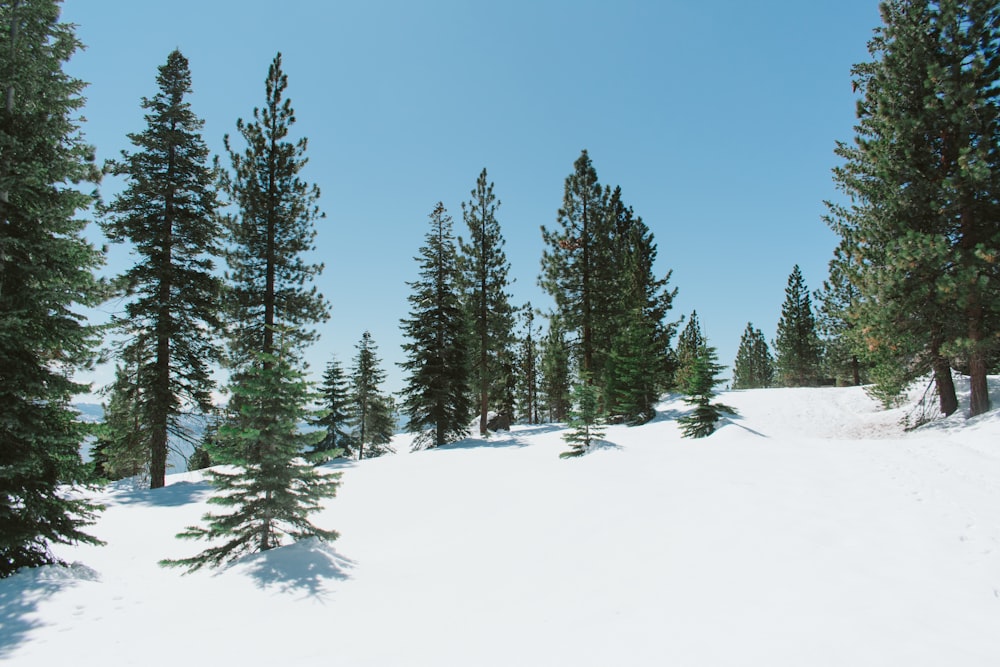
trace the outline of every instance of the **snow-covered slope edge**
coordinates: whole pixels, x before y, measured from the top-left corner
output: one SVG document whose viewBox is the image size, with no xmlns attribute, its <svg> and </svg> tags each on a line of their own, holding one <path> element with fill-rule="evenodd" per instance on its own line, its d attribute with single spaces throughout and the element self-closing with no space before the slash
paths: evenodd
<svg viewBox="0 0 1000 667">
<path fill-rule="evenodd" d="M 204 514 L 210 489 L 197 474 L 176 475 L 159 491 L 106 490 L 99 499 L 108 507 L 93 530 L 108 546 L 59 548 L 73 569 L 43 568 L 0 581 L 0 659 L 16 664 L 97 664 L 482 665 L 1000 665 L 1000 417 L 996 411 L 971 421 L 959 415 L 906 434 L 898 423 L 905 411 L 880 412 L 861 389 L 732 391 L 720 398 L 741 413 L 705 440 L 683 440 L 671 418 L 687 409 L 679 399 L 663 403 L 658 420 L 638 428 L 609 427 L 605 446 L 578 460 L 560 460 L 561 431 L 553 426 L 521 427 L 486 441 L 472 439 L 452 447 L 344 465 L 342 491 L 315 520 L 343 534 L 333 545 L 305 542 L 248 558 L 227 570 L 183 576 L 155 565 L 160 558 L 190 555 L 201 547 L 172 537 Z"/>
</svg>

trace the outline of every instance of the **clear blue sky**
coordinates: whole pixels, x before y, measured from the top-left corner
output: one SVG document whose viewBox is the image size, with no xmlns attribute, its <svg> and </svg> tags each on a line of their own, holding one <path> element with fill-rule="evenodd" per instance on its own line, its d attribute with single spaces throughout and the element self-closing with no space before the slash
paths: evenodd
<svg viewBox="0 0 1000 667">
<path fill-rule="evenodd" d="M 63 13 L 87 48 L 71 61 L 69 71 L 88 82 L 85 133 L 102 161 L 130 148 L 125 133 L 144 128 L 140 97 L 154 95 L 156 69 L 176 47 L 189 59 L 193 78 L 192 109 L 205 120 L 204 136 L 212 152 L 222 154 L 222 137 L 263 102 L 265 71 L 280 50 L 298 122 L 292 132 L 310 139 L 304 179 L 320 186 L 326 219 L 318 223 L 318 256 L 327 266 L 317 285 L 332 303 L 332 316 L 308 358 L 317 375 L 333 353 L 347 366 L 364 329 L 373 332 L 394 391 L 402 386 L 399 320 L 408 313 L 406 281 L 416 278 L 415 260 L 434 203 L 442 200 L 463 234 L 460 208 L 484 166 L 502 203 L 499 216 L 512 266 L 514 302 L 550 303 L 536 285 L 543 246 L 539 226 L 554 226 L 565 180 L 581 150 L 588 149 L 602 184 L 621 185 L 624 197 L 652 229 L 659 247 L 658 272 L 674 271 L 675 318 L 697 309 L 704 332 L 730 366 L 748 320 L 773 338 L 788 275 L 797 262 L 811 290 L 821 286 L 836 239 L 822 221 L 824 199 L 839 199 L 831 178 L 835 141 L 852 139 L 855 105 L 850 78 L 851 65 L 868 59 L 866 44 L 879 20 L 877 0 L 719 0 L 703 3 L 672 0 L 462 2 L 194 0 L 65 0 Z M 118 271 L 129 262 L 127 250 L 113 249 L 109 268 Z M 109 177 L 100 187 L 107 199 L 122 185 Z"/>
</svg>

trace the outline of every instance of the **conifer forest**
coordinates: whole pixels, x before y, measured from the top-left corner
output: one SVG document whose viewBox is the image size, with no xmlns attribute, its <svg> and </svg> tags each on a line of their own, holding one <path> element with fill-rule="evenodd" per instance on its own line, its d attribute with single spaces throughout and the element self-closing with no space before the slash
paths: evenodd
<svg viewBox="0 0 1000 667">
<path fill-rule="evenodd" d="M 504 187 L 485 167 L 468 173 L 463 201 L 443 201 L 428 191 L 426 210 L 409 222 L 424 232 L 405 283 L 407 310 L 393 314 L 403 335 L 402 362 L 388 366 L 368 322 L 338 320 L 331 293 L 357 286 L 325 284 L 316 239 L 347 223 L 326 217 L 330 184 L 317 182 L 309 162 L 313 150 L 296 120 L 331 112 L 299 102 L 309 85 L 275 52 L 253 103 L 234 114 L 223 137 L 208 137 L 198 110 L 197 66 L 179 49 L 165 54 L 132 108 L 119 110 L 129 149 L 99 164 L 82 115 L 88 83 L 73 77 L 67 64 L 84 45 L 61 15 L 61 0 L 0 1 L 0 498 L 0 578 L 61 560 L 54 545 L 100 543 L 91 529 L 103 509 L 86 491 L 123 479 L 152 491 L 169 485 L 171 449 L 183 449 L 189 470 L 205 470 L 214 508 L 177 535 L 205 546 L 159 564 L 191 573 L 302 540 L 334 541 L 339 533 L 313 519 L 338 492 L 346 466 L 399 453 L 393 437 L 405 430 L 412 450 L 439 450 L 473 437 L 489 439 L 518 425 L 560 424 L 563 467 L 608 445 L 610 428 L 636 429 L 663 419 L 676 422 L 685 438 L 706 438 L 742 413 L 728 398 L 742 391 L 858 386 L 887 409 L 899 406 L 915 383 L 930 383 L 934 419 L 956 413 L 967 384 L 969 417 L 991 412 L 989 376 L 1000 372 L 1000 3 L 987 0 L 884 0 L 863 60 L 843 76 L 857 98 L 853 136 L 829 137 L 830 198 L 822 221 L 837 237 L 822 284 L 808 285 L 796 257 L 788 257 L 786 285 L 774 284 L 775 321 L 763 311 L 741 331 L 705 330 L 699 308 L 677 313 L 678 285 L 668 264 L 676 253 L 712 255 L 707 248 L 677 248 L 670 240 L 670 220 L 645 220 L 628 191 L 586 148 L 566 156 L 562 190 L 552 189 L 550 220 L 518 221 L 505 216 Z M 536 303 L 517 300 L 505 225 L 540 227 Z M 331 319 L 357 341 L 353 356 L 328 354 L 323 368 L 309 368 L 306 352 L 326 349 L 318 327 Z M 90 390 L 101 392 L 102 417 L 83 421 L 73 405 Z M 113 369 L 113 382 L 94 388 L 78 378 L 97 364 Z M 109 246 L 128 250 L 131 265 L 112 273 L 104 265 Z M 669 396 L 683 397 L 682 412 L 665 414 L 657 408 Z M 89 315 L 111 299 L 122 304 L 109 319 Z M 718 359 L 721 340 L 739 342 L 735 359 Z M 386 374 L 398 365 L 403 387 L 393 391 Z M 123 187 L 105 194 L 101 177 L 118 179 Z"/>
</svg>

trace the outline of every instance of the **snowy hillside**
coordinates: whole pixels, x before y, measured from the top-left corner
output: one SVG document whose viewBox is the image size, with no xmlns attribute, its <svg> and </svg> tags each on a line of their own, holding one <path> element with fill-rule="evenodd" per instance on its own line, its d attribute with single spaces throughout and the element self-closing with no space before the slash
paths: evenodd
<svg viewBox="0 0 1000 667">
<path fill-rule="evenodd" d="M 0 582 L 0 660 L 19 665 L 276 665 L 579 666 L 646 665 L 887 666 L 1000 666 L 1000 411 L 970 421 L 959 415 L 906 434 L 899 423 L 906 410 L 882 411 L 859 389 L 761 389 L 723 395 L 741 414 L 707 440 L 683 440 L 672 418 L 687 410 L 681 401 L 665 402 L 656 421 L 641 427 L 610 427 L 604 447 L 576 460 L 561 460 L 561 431 L 554 426 L 522 427 L 484 441 L 344 465 L 341 491 L 315 523 L 342 532 L 334 544 L 300 543 L 246 559 L 227 570 L 184 575 L 157 567 L 159 558 L 190 556 L 203 546 L 172 537 L 203 514 L 209 490 L 197 474 L 174 475 L 161 491 L 108 490 L 99 497 L 108 507 L 93 530 L 108 546 L 58 549 L 75 566 L 27 571 Z"/>
</svg>

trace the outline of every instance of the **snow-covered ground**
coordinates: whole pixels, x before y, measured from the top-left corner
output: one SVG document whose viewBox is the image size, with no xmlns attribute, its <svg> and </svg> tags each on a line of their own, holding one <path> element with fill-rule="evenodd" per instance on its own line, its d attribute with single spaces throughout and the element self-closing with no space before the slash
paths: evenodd
<svg viewBox="0 0 1000 667">
<path fill-rule="evenodd" d="M 1000 410 L 969 421 L 960 414 L 906 434 L 899 423 L 906 410 L 882 411 L 858 388 L 733 391 L 720 398 L 741 412 L 707 440 L 683 440 L 672 418 L 687 409 L 680 400 L 664 402 L 656 421 L 641 427 L 607 428 L 606 445 L 580 459 L 560 460 L 561 431 L 554 426 L 523 427 L 485 441 L 472 439 L 455 446 L 343 465 L 342 490 L 314 520 L 343 535 L 330 546 L 308 541 L 247 558 L 228 569 L 185 575 L 156 566 L 158 559 L 191 555 L 204 546 L 173 537 L 204 514 L 210 489 L 197 474 L 174 475 L 160 491 L 108 488 L 98 499 L 108 507 L 93 530 L 108 546 L 58 548 L 73 567 L 28 570 L 0 582 L 0 660 L 19 665 L 214 665 L 477 666 L 759 665 L 768 666 L 1000 666 Z"/>
</svg>

